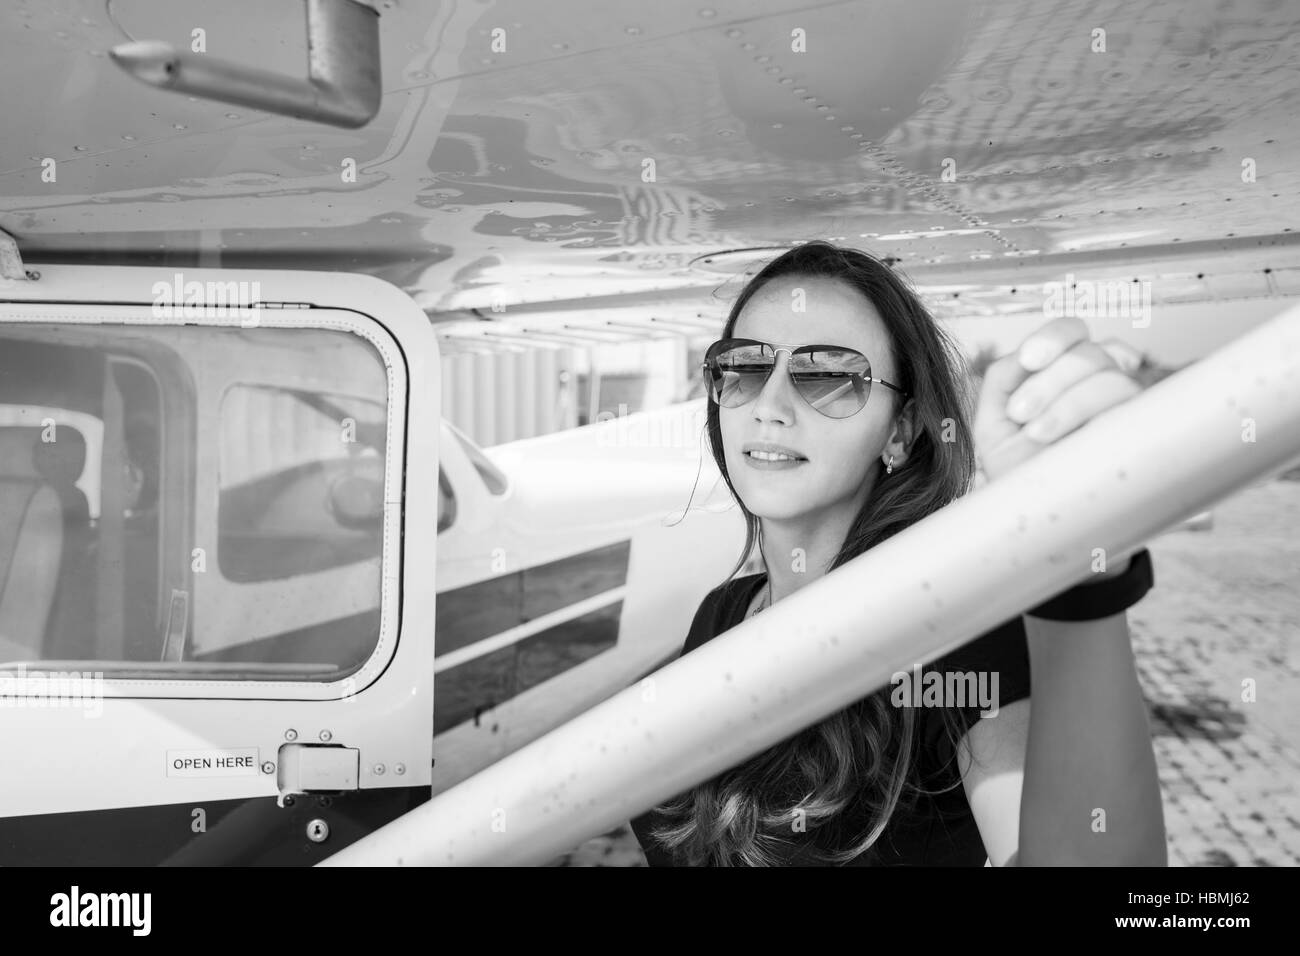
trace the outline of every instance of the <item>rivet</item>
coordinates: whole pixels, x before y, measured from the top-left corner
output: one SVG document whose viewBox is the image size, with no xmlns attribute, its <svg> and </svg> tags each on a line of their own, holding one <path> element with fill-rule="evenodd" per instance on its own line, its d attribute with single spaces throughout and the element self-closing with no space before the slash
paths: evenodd
<svg viewBox="0 0 1300 956">
<path fill-rule="evenodd" d="M 381 763 L 374 765 L 373 772 L 377 776 L 385 774 L 386 769 L 384 764 Z"/>
<path fill-rule="evenodd" d="M 332 732 L 326 729 L 320 732 L 319 736 L 321 740 L 327 742 L 332 739 Z"/>
<path fill-rule="evenodd" d="M 265 761 L 261 767 L 263 774 L 272 774 L 275 770 L 275 764 L 270 761 Z"/>
<path fill-rule="evenodd" d="M 285 739 L 289 741 L 295 741 L 298 737 L 298 732 L 294 729 L 288 729 L 285 733 Z"/>
</svg>

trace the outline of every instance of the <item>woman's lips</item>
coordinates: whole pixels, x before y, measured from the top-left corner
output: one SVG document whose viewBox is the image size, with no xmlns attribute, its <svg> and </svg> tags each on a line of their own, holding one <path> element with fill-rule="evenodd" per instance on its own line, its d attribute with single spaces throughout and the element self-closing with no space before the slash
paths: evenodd
<svg viewBox="0 0 1300 956">
<path fill-rule="evenodd" d="M 743 457 L 748 465 L 758 470 L 770 471 L 775 470 L 789 470 L 807 463 L 806 459 L 798 459 L 784 458 L 777 460 L 767 460 L 756 457 L 749 453 L 745 453 Z"/>
</svg>

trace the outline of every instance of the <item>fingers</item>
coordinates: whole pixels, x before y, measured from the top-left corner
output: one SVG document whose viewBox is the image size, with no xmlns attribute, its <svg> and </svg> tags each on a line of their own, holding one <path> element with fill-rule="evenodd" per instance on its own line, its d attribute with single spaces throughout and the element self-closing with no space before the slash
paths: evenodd
<svg viewBox="0 0 1300 956">
<path fill-rule="evenodd" d="M 1037 371 L 1044 368 L 1079 343 L 1091 341 L 1091 333 L 1086 323 L 1076 316 L 1062 316 L 1046 323 L 1037 329 L 1023 341 L 1016 354 L 1022 366 L 1029 371 Z"/>
<path fill-rule="evenodd" d="M 1066 435 L 1104 411 L 1128 400 L 1141 391 L 1140 385 L 1119 369 L 1112 367 L 1092 374 L 1068 388 L 1056 397 L 1045 410 L 1026 425 L 1024 431 L 1026 436 L 1042 444 L 1049 444 Z"/>
<path fill-rule="evenodd" d="M 1101 412 L 1134 396 L 1141 387 L 1120 370 L 1115 360 L 1100 344 L 1093 342 L 1085 321 L 1068 315 L 1046 323 L 1027 337 L 1016 351 L 992 363 L 984 376 L 975 423 L 975 441 L 978 455 L 991 477 L 1028 458 Z"/>
<path fill-rule="evenodd" d="M 1085 322 L 1074 316 L 1064 316 L 1045 323 L 1024 339 L 1017 350 L 993 362 L 987 369 L 981 389 L 980 404 L 987 407 L 988 412 L 1001 419 L 1008 399 L 1031 375 L 1047 366 L 1076 345 L 1090 340 L 1090 332 Z"/>
<path fill-rule="evenodd" d="M 1009 397 L 1006 412 L 1011 421 L 1021 424 L 1031 421 L 1050 405 L 1060 395 L 1073 385 L 1102 370 L 1116 367 L 1116 363 L 1106 350 L 1094 342 L 1086 341 L 1077 344 L 1039 372 L 1031 374 Z"/>
</svg>

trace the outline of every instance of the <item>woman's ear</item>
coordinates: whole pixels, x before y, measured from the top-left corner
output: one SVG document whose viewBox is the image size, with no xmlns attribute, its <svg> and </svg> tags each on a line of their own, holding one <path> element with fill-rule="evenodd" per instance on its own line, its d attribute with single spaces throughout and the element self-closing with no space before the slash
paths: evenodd
<svg viewBox="0 0 1300 956">
<path fill-rule="evenodd" d="M 893 455 L 895 459 L 895 468 L 906 462 L 909 451 L 919 431 L 918 412 L 915 398 L 908 398 L 895 418 L 894 430 L 889 437 L 885 450 L 886 455 Z"/>
<path fill-rule="evenodd" d="M 918 407 L 914 398 L 908 398 L 899 413 L 896 428 L 896 434 L 899 434 L 906 449 L 910 447 L 919 429 L 918 416 Z"/>
</svg>

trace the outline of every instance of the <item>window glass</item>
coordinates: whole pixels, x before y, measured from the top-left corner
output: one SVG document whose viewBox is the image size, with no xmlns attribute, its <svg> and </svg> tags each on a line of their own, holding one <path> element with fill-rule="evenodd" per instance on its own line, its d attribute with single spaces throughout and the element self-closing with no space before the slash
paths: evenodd
<svg viewBox="0 0 1300 956">
<path fill-rule="evenodd" d="M 25 323 L 0 325 L 0 668 L 102 670 L 108 676 L 150 679 L 337 680 L 364 664 L 378 642 L 381 610 L 388 384 L 385 362 L 371 343 L 353 333 L 311 329 Z"/>
<path fill-rule="evenodd" d="M 277 580 L 380 559 L 384 494 L 385 409 L 381 402 L 329 393 L 238 385 L 226 391 L 221 407 L 219 553 L 221 573 L 230 581 L 249 582 Z"/>
</svg>

